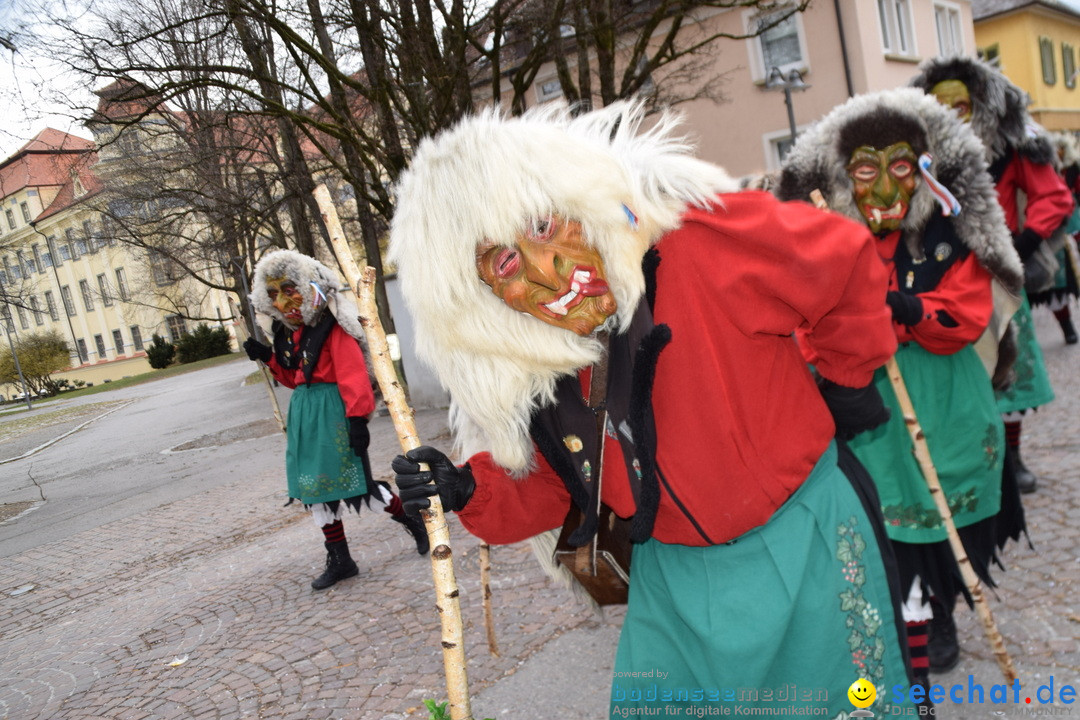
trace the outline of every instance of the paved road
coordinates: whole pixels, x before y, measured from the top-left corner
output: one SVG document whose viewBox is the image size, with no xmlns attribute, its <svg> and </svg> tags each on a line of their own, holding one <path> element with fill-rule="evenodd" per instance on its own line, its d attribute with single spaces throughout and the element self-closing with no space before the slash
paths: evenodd
<svg viewBox="0 0 1080 720">
<path fill-rule="evenodd" d="M 309 720 L 424 717 L 422 699 L 445 697 L 427 559 L 418 558 L 402 528 L 373 512 L 345 521 L 361 576 L 317 594 L 307 584 L 322 567 L 321 537 L 306 515 L 295 507 L 283 508 L 283 439 L 252 424 L 269 414 L 263 388 L 238 384 L 252 367 L 245 361 L 92 398 L 131 402 L 27 459 L 0 465 L 3 502 L 49 500 L 36 510 L 0 525 L 0 720 L 163 720 L 171 718 Z M 476 542 L 452 520 L 476 718 L 605 718 L 612 657 L 621 611 L 598 618 L 544 578 L 523 545 L 493 548 L 496 624 L 501 658 L 488 653 L 483 633 Z M 1027 502 L 1033 549 L 1011 546 L 993 607 L 1027 689 L 1048 681 L 1080 687 L 1080 386 L 1080 347 L 1065 348 L 1049 314 L 1036 312 L 1037 326 L 1061 398 L 1025 423 L 1025 456 L 1044 484 Z M 937 679 L 944 684 L 1001 682 L 972 612 L 960 613 L 963 659 L 956 671 Z M 373 464 L 385 469 L 396 448 L 388 419 L 373 421 Z M 444 413 L 424 412 L 417 417 L 421 438 L 446 446 Z M 942 704 L 938 716 L 962 720 L 994 716 L 986 706 Z M 41 444 L 36 437 L 0 441 L 0 460 L 16 455 Z M 186 443 L 206 448 L 162 455 L 163 451 Z"/>
</svg>

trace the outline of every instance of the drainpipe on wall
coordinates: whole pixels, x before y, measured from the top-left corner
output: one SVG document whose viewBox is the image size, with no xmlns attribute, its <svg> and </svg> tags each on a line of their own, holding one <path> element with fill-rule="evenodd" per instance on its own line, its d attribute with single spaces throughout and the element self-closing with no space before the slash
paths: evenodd
<svg viewBox="0 0 1080 720">
<path fill-rule="evenodd" d="M 834 0 L 834 5 L 840 44 L 848 97 L 854 97 L 854 90 L 849 59 L 847 51 L 846 40 L 841 13 L 840 0 Z"/>
</svg>

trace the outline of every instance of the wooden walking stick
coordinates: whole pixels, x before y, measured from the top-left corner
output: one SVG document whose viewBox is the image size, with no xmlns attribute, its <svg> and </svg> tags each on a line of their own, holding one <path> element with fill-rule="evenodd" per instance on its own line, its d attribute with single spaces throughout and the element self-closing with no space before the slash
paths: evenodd
<svg viewBox="0 0 1080 720">
<path fill-rule="evenodd" d="M 914 454 L 947 533 L 949 543 L 996 660 L 1007 681 L 1011 684 L 1018 676 L 982 589 L 982 582 L 973 568 L 958 533 L 923 432 L 895 356 L 886 361 L 885 368 L 903 415 L 903 420 L 912 440 Z M 810 198 L 818 208 L 828 210 L 828 206 L 819 190 L 810 192 Z"/>
<path fill-rule="evenodd" d="M 412 411 L 407 402 L 391 358 L 385 333 L 380 320 L 374 294 L 375 268 L 367 267 L 362 277 L 352 255 L 327 188 L 320 184 L 313 192 L 326 225 L 337 261 L 348 282 L 356 291 L 360 321 L 365 331 L 370 359 L 386 405 L 390 413 L 403 452 L 419 447 L 421 443 L 417 434 Z M 451 716 L 452 720 L 472 720 L 463 637 L 463 626 L 448 527 L 438 494 L 430 498 L 430 508 L 421 511 L 430 541 L 432 571 L 436 593 L 436 606 L 441 620 L 444 669 Z"/>
<path fill-rule="evenodd" d="M 269 369 L 264 362 L 258 361 L 257 363 L 261 371 L 271 402 L 275 418 L 282 432 L 286 434 L 286 427 L 276 395 L 273 388 L 273 381 Z M 241 346 L 249 337 L 242 317 L 232 297 L 228 296 L 228 301 L 231 313 L 237 320 L 235 328 Z M 252 320 L 254 328 L 254 318 Z"/>
<path fill-rule="evenodd" d="M 912 439 L 915 455 L 947 532 L 949 542 L 995 658 L 1007 681 L 1011 683 L 1018 677 L 1001 635 L 997 627 L 991 610 L 982 591 L 982 583 L 972 566 L 955 526 L 948 503 L 939 481 L 924 434 L 920 425 L 897 362 L 894 355 L 886 362 L 886 370 L 900 406 L 905 424 Z"/>
<path fill-rule="evenodd" d="M 490 653 L 496 657 L 500 657 L 495 630 L 491 598 L 490 579 L 490 545 L 483 542 L 480 546 L 480 563 L 483 611 L 485 623 L 486 637 Z"/>
<path fill-rule="evenodd" d="M 421 512 L 432 545 L 431 556 L 432 570 L 436 591 L 436 606 L 441 618 L 443 656 L 451 718 L 455 720 L 468 720 L 472 718 L 463 641 L 463 627 L 448 528 L 439 495 L 430 497 L 431 507 Z M 421 445 L 415 429 L 412 410 L 408 405 L 393 365 L 374 299 L 375 268 L 368 267 L 365 272 L 364 281 L 357 289 L 361 321 L 365 330 L 376 376 L 397 431 L 402 450 L 406 452 Z"/>
</svg>

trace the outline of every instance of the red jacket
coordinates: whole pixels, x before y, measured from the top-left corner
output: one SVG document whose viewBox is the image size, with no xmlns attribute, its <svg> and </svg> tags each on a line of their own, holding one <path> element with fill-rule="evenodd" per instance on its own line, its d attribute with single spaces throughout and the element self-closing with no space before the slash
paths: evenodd
<svg viewBox="0 0 1080 720">
<path fill-rule="evenodd" d="M 1030 228 L 1045 240 L 1071 215 L 1073 207 L 1073 197 L 1068 187 L 1050 164 L 1036 163 L 1015 152 L 996 184 L 999 202 L 1004 211 L 1008 228 L 1015 234 L 1023 228 Z M 1022 190 L 1027 196 L 1024 222 L 1021 227 L 1017 197 L 1017 190 Z"/>
<path fill-rule="evenodd" d="M 923 319 L 913 327 L 893 322 L 898 341 L 902 343 L 914 341 L 930 352 L 941 355 L 953 354 L 979 338 L 989 323 L 993 310 L 991 276 L 972 252 L 949 267 L 933 290 L 917 294 L 923 305 Z M 893 258 L 901 234 L 898 230 L 877 241 L 877 248 L 889 272 L 889 290 L 900 290 Z"/>
<path fill-rule="evenodd" d="M 661 239 L 654 321 L 671 327 L 672 341 L 660 354 L 652 396 L 657 433 L 656 462 L 681 503 L 690 510 L 712 543 L 726 542 L 764 523 L 803 482 L 834 436 L 834 425 L 793 336 L 798 330 L 822 375 L 852 388 L 865 386 L 897 346 L 885 300 L 887 277 L 866 227 L 801 203 L 781 203 L 763 192 L 720 195 L 722 206 L 710 211 L 688 210 L 681 227 Z M 491 543 L 509 543 L 561 525 L 570 502 L 563 482 L 536 452 L 537 470 L 521 481 L 512 479 L 484 452 L 469 459 L 477 485 L 471 501 L 458 516 L 470 531 Z M 652 536 L 663 542 L 702 546 L 708 544 L 663 489 Z M 630 516 L 635 508 L 617 446 L 607 444 L 603 498 L 620 516 Z"/>
<path fill-rule="evenodd" d="M 361 348 L 357 340 L 351 336 L 335 323 L 322 348 L 312 378 L 312 383 L 336 383 L 345 406 L 346 417 L 366 417 L 372 413 L 375 406 L 374 395 Z M 295 388 L 305 382 L 301 368 L 293 370 L 287 369 L 278 364 L 276 357 L 272 357 L 268 365 L 275 378 L 288 388 Z M 294 348 L 298 346 L 305 325 L 293 333 L 292 339 Z"/>
</svg>

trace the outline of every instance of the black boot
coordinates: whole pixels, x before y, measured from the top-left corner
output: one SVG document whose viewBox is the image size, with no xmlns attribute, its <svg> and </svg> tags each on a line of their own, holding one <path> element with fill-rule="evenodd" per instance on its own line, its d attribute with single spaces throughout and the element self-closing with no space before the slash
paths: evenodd
<svg viewBox="0 0 1080 720">
<path fill-rule="evenodd" d="M 1037 488 L 1037 477 L 1023 464 L 1018 447 L 1013 447 L 1006 444 L 1006 451 L 1005 462 L 1010 466 L 1011 470 L 1014 474 L 1019 492 L 1023 494 L 1029 494 L 1035 492 Z"/>
<path fill-rule="evenodd" d="M 343 540 L 338 542 L 326 542 L 327 555 L 325 571 L 311 582 L 311 587 L 316 590 L 328 588 L 341 580 L 356 576 L 359 571 L 357 566 L 351 557 L 348 548 L 347 541 Z"/>
<path fill-rule="evenodd" d="M 416 543 L 418 554 L 423 555 L 429 553 L 430 545 L 428 535 L 423 520 L 409 516 L 404 513 L 390 517 L 395 521 L 403 525 L 413 537 Z"/>
<path fill-rule="evenodd" d="M 935 598 L 931 598 L 931 605 L 933 612 L 933 616 L 929 626 L 927 650 L 930 671 L 937 673 L 947 672 L 957 665 L 959 660 L 959 649 L 955 622 L 951 614 L 945 606 Z"/>
</svg>

